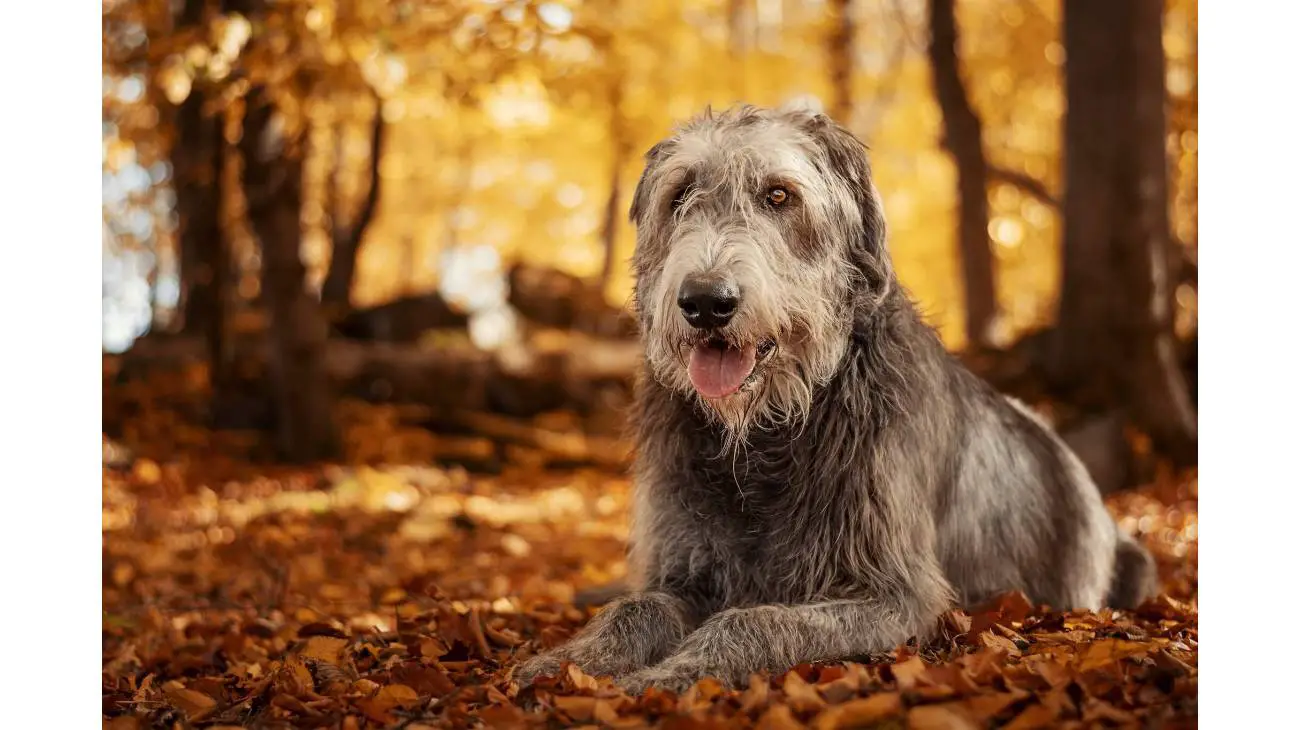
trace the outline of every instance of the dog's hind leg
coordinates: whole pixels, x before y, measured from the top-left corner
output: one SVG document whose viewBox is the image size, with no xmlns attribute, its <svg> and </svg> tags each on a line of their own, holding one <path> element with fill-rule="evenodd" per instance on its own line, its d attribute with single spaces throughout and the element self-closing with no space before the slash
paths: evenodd
<svg viewBox="0 0 1300 730">
<path fill-rule="evenodd" d="M 1133 538 L 1117 528 L 1119 533 L 1115 548 L 1115 559 L 1106 604 L 1112 608 L 1129 609 L 1135 608 L 1148 598 L 1154 595 L 1157 589 L 1157 573 L 1154 561 L 1149 552 Z"/>
<path fill-rule="evenodd" d="M 515 670 L 514 679 L 522 686 L 530 685 L 537 676 L 556 674 L 564 662 L 572 662 L 589 675 L 619 676 L 656 663 L 669 654 L 685 637 L 689 629 L 685 606 L 680 600 L 665 593 L 647 592 L 622 597 L 605 607 L 567 643 L 529 659 Z"/>
</svg>

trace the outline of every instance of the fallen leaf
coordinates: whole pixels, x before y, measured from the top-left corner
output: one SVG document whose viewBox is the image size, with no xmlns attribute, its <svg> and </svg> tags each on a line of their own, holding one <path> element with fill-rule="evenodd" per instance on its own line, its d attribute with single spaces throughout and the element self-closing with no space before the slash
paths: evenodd
<svg viewBox="0 0 1300 730">
<path fill-rule="evenodd" d="M 967 698 L 963 703 L 973 716 L 985 721 L 989 720 L 1019 700 L 1023 699 L 1024 695 L 1010 692 L 998 692 Z"/>
<path fill-rule="evenodd" d="M 926 672 L 926 666 L 919 656 L 913 656 L 905 661 L 891 665 L 890 669 L 901 690 L 906 691 L 914 688 L 918 679 Z"/>
<path fill-rule="evenodd" d="M 913 707 L 908 713 L 908 727 L 912 730 L 977 730 L 979 725 L 970 718 L 959 703 L 946 703 Z"/>
<path fill-rule="evenodd" d="M 556 707 L 572 720 L 579 722 L 587 722 L 593 719 L 597 702 L 596 698 L 588 696 L 555 696 L 552 700 Z"/>
<path fill-rule="evenodd" d="M 525 713 L 519 708 L 511 704 L 498 704 L 489 706 L 479 711 L 478 715 L 487 727 L 504 729 L 522 727 L 525 723 Z"/>
<path fill-rule="evenodd" d="M 218 701 L 201 692 L 183 687 L 173 683 L 169 683 L 162 688 L 164 693 L 173 706 L 182 711 L 190 722 L 198 722 L 210 715 L 218 705 Z"/>
<path fill-rule="evenodd" d="M 859 678 L 857 674 L 846 672 L 844 675 L 828 682 L 816 685 L 817 689 L 829 704 L 843 703 L 857 695 L 860 688 Z"/>
<path fill-rule="evenodd" d="M 411 687 L 419 696 L 436 697 L 442 697 L 453 691 L 456 685 L 450 678 L 447 673 L 437 666 L 430 666 L 414 662 L 407 662 L 391 670 L 392 679 L 398 686 L 405 685 Z"/>
<path fill-rule="evenodd" d="M 571 663 L 567 665 L 565 672 L 570 684 L 576 689 L 597 690 L 599 686 L 598 680 L 584 673 L 577 665 Z"/>
<path fill-rule="evenodd" d="M 742 712 L 749 713 L 761 707 L 766 706 L 769 700 L 769 681 L 760 675 L 752 674 L 749 678 L 748 688 L 742 692 L 740 708 Z"/>
<path fill-rule="evenodd" d="M 896 692 L 881 692 L 865 698 L 857 699 L 829 707 L 814 719 L 813 726 L 818 730 L 834 730 L 838 728 L 849 728 L 866 726 L 900 713 L 903 707 L 900 694 Z"/>
<path fill-rule="evenodd" d="M 826 706 L 826 702 L 814 687 L 807 682 L 795 672 L 791 672 L 786 675 L 783 685 L 783 690 L 787 702 L 796 712 L 811 712 L 819 710 Z"/>
<path fill-rule="evenodd" d="M 755 726 L 756 730 L 801 730 L 804 726 L 793 714 L 790 708 L 784 705 L 773 705 L 759 720 Z"/>
<path fill-rule="evenodd" d="M 421 655 L 431 659 L 438 659 L 449 653 L 449 647 L 437 637 L 429 636 L 421 638 L 419 646 Z"/>
<path fill-rule="evenodd" d="M 1079 671 L 1086 672 L 1113 664 L 1129 657 L 1147 653 L 1150 648 L 1147 644 L 1119 639 L 1102 639 L 1089 644 L 1083 651 L 1079 659 L 1078 666 Z"/>
<path fill-rule="evenodd" d="M 299 653 L 299 656 L 338 665 L 342 660 L 342 653 L 348 643 L 347 639 L 331 636 L 318 635 L 309 637 Z"/>
<path fill-rule="evenodd" d="M 1038 728 L 1050 727 L 1057 717 L 1057 712 L 1053 709 L 1041 704 L 1033 704 L 1026 708 L 1005 726 L 1005 730 L 1031 730 Z"/>
<path fill-rule="evenodd" d="M 682 710 L 686 712 L 707 707 L 715 697 L 722 693 L 723 689 L 719 681 L 711 677 L 704 677 L 689 688 L 681 695 L 678 705 Z"/>
</svg>

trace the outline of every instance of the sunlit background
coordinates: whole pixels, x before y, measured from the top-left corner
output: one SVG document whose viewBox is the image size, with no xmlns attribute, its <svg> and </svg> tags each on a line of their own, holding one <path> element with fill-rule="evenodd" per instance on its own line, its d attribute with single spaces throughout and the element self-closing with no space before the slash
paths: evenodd
<svg viewBox="0 0 1300 730">
<path fill-rule="evenodd" d="M 103 347 L 118 352 L 151 329 L 166 330 L 176 322 L 179 287 L 171 118 L 199 74 L 263 73 L 270 80 L 287 78 L 293 63 L 313 65 L 312 83 L 288 90 L 309 130 L 304 189 L 302 254 L 312 287 L 320 287 L 331 257 L 330 221 L 351 216 L 366 192 L 371 123 L 377 105 L 387 124 L 381 164 L 382 193 L 359 254 L 352 303 L 364 306 L 435 289 L 476 314 L 475 342 L 489 348 L 513 322 L 506 304 L 502 267 L 522 259 L 587 277 L 602 273 L 605 217 L 611 191 L 618 191 L 614 264 L 605 289 L 610 303 L 624 304 L 631 284 L 626 264 L 634 242 L 624 211 L 645 150 L 680 120 L 711 104 L 777 104 L 801 97 L 825 105 L 831 92 L 830 4 L 819 0 L 633 0 L 421 3 L 307 0 L 269 4 L 272 19 L 299 51 L 241 57 L 253 29 L 238 13 L 190 33 L 172 32 L 173 3 L 106 0 L 103 93 Z M 989 235 L 995 244 L 1003 342 L 1050 319 L 1058 284 L 1059 214 L 1042 194 L 1059 195 L 1063 52 L 1057 0 L 969 0 L 957 3 L 964 79 L 982 123 L 990 165 L 1026 175 L 1046 190 L 999 181 L 991 190 Z M 891 231 L 891 245 L 900 275 L 953 349 L 964 345 L 955 216 L 955 169 L 940 145 L 941 117 L 934 98 L 926 53 L 925 3 L 918 0 L 849 3 L 857 31 L 851 63 L 852 112 L 846 123 L 869 144 Z M 1173 233 L 1194 259 L 1196 242 L 1196 5 L 1194 0 L 1170 0 L 1165 24 Z M 229 185 L 222 216 L 238 266 L 237 295 L 248 302 L 258 294 L 257 249 L 243 219 L 238 185 Z M 1191 287 L 1176 294 L 1186 320 L 1195 305 Z"/>
</svg>

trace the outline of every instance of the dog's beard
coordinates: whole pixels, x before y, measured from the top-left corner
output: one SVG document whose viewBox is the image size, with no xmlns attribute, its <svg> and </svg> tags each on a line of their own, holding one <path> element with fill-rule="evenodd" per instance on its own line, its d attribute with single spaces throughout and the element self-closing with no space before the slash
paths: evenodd
<svg viewBox="0 0 1300 730">
<path fill-rule="evenodd" d="M 733 331 L 724 335 L 688 335 L 666 341 L 656 339 L 652 330 L 646 346 L 651 372 L 660 384 L 695 403 L 701 414 L 724 428 L 727 449 L 742 448 L 753 431 L 798 423 L 810 409 L 816 382 L 809 377 L 814 372 L 800 362 L 802 347 L 783 344 L 785 338 L 742 336 Z"/>
</svg>

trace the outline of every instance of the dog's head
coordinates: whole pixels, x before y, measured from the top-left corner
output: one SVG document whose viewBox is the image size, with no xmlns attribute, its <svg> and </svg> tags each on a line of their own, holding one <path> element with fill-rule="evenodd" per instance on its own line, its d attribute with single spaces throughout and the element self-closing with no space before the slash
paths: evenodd
<svg viewBox="0 0 1300 730">
<path fill-rule="evenodd" d="M 697 399 L 741 440 L 750 425 L 792 422 L 808 412 L 815 389 L 831 380 L 845 357 L 854 315 L 882 300 L 893 280 L 884 241 L 885 223 L 863 144 L 828 117 L 810 111 L 743 106 L 716 115 L 706 111 L 650 150 L 630 210 L 637 229 L 635 299 L 651 375 L 666 387 Z"/>
</svg>

